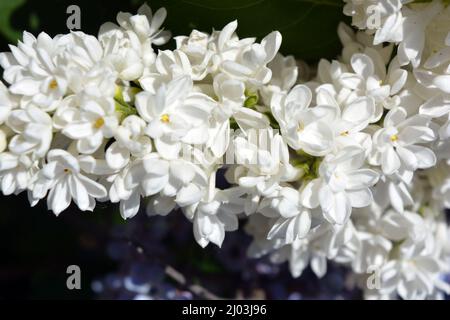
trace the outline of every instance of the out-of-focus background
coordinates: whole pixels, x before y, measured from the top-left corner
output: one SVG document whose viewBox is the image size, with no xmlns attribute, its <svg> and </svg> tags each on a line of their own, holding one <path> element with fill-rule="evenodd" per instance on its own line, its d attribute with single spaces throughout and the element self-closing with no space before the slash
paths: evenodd
<svg viewBox="0 0 450 320">
<path fill-rule="evenodd" d="M 323 298 L 358 298 L 358 293 L 346 289 L 350 286 L 344 271 L 332 266 L 328 275 L 320 281 L 308 270 L 300 279 L 292 279 L 285 265 L 274 266 L 264 260 L 249 260 L 244 256 L 249 240 L 243 230 L 227 234 L 222 250 L 211 246 L 202 250 L 194 241 L 190 224 L 179 211 L 164 218 L 158 217 L 148 218 L 143 211 L 130 221 L 124 222 L 119 214 L 117 205 L 99 204 L 94 212 L 81 212 L 72 206 L 58 217 L 47 210 L 45 200 L 31 209 L 25 193 L 16 196 L 0 197 L 0 299 L 35 298 L 39 299 L 52 298 L 70 299 L 111 298 L 123 299 L 140 298 L 179 299 L 198 298 L 198 294 L 191 292 L 188 285 L 181 285 L 171 277 L 164 274 L 164 270 L 170 265 L 184 276 L 190 284 L 197 284 L 222 297 L 235 298 L 308 299 Z M 193 28 L 209 32 L 214 28 L 219 29 L 236 18 L 239 24 L 238 31 L 239 37 L 255 36 L 261 38 L 273 30 L 278 30 L 283 34 L 282 54 L 291 54 L 310 63 L 315 63 L 321 58 L 333 58 L 340 52 L 340 45 L 336 32 L 338 22 L 348 20 L 342 13 L 342 0 L 155 0 L 147 2 L 155 12 L 161 5 L 167 8 L 168 16 L 164 26 L 175 35 L 188 35 Z M 52 36 L 68 32 L 66 21 L 69 16 L 66 12 L 68 6 L 75 4 L 81 8 L 81 30 L 95 36 L 102 22 L 115 21 L 116 14 L 120 11 L 135 13 L 143 0 L 106 1 L 84 0 L 75 2 L 63 0 L 0 0 L 0 51 L 7 51 L 9 43 L 16 44 L 24 29 L 36 35 L 44 31 Z M 68 290 L 66 286 L 66 267 L 77 264 L 81 270 L 81 290 Z M 174 40 L 167 45 L 173 48 Z"/>
</svg>

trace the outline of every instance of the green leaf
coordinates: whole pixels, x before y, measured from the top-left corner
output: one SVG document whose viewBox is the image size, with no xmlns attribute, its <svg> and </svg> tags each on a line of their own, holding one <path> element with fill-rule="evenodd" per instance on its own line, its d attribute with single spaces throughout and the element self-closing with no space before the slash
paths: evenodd
<svg viewBox="0 0 450 320">
<path fill-rule="evenodd" d="M 11 1 L 4 0 L 0 0 L 0 32 L 2 36 L 11 41 L 14 41 L 21 37 L 22 33 L 21 31 L 16 29 L 11 26 L 11 16 L 13 12 L 23 4 L 26 0 L 9 0 Z"/>
</svg>

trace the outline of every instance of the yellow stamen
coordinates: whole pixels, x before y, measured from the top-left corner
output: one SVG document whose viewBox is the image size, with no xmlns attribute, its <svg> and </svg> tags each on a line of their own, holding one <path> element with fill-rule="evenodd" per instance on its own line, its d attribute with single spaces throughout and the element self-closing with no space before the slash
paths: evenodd
<svg viewBox="0 0 450 320">
<path fill-rule="evenodd" d="M 103 126 L 105 122 L 103 118 L 101 117 L 99 117 L 95 122 L 93 126 L 95 127 L 93 128 L 99 129 Z"/>
<path fill-rule="evenodd" d="M 64 170 L 65 173 L 71 173 L 71 170 L 66 168 Z"/>
<path fill-rule="evenodd" d="M 398 140 L 398 136 L 395 134 L 394 134 L 390 136 L 390 140 L 393 142 L 396 142 Z"/>
<path fill-rule="evenodd" d="M 164 114 L 160 117 L 160 121 L 164 123 L 168 123 L 170 122 L 170 118 L 168 114 Z"/>
<path fill-rule="evenodd" d="M 350 131 L 344 131 L 339 134 L 342 136 L 348 136 L 349 132 Z"/>
<path fill-rule="evenodd" d="M 304 130 L 304 126 L 303 123 L 299 122 L 298 126 L 297 127 L 297 131 L 300 132 Z"/>
<path fill-rule="evenodd" d="M 56 80 L 52 80 L 49 84 L 49 88 L 53 90 L 57 88 L 58 86 L 58 84 Z"/>
</svg>

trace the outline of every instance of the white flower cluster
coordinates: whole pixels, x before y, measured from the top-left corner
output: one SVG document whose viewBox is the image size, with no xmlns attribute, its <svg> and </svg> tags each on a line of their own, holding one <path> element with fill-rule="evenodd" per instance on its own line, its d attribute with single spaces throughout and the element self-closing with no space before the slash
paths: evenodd
<svg viewBox="0 0 450 320">
<path fill-rule="evenodd" d="M 450 206 L 450 9 L 440 0 L 418 4 L 407 1 L 346 0 L 344 12 L 352 16 L 355 27 L 368 30 L 355 32 L 343 23 L 337 31 L 344 47 L 341 56 L 333 61 L 320 60 L 314 80 L 300 84 L 296 59 L 280 55 L 281 33 L 274 31 L 258 42 L 255 38 L 238 39 L 236 20 L 210 34 L 195 30 L 188 36 L 175 37 L 176 49 L 155 51 L 154 47 L 166 43 L 172 35 L 161 28 L 166 16 L 164 7 L 154 13 L 144 4 L 136 15 L 120 12 L 115 23 L 104 23 L 97 38 L 77 31 L 51 38 L 45 32 L 35 36 L 25 32 L 22 41 L 0 56 L 5 84 L 0 86 L 0 188 L 5 195 L 27 191 L 31 206 L 46 197 L 49 208 L 57 215 L 74 202 L 80 210 L 94 210 L 97 201 L 119 202 L 122 218 L 130 218 L 137 214 L 143 198 L 146 202 L 148 214 L 166 215 L 178 208 L 192 221 L 195 239 L 203 248 L 210 242 L 220 246 L 227 231 L 237 230 L 239 217 L 249 217 L 245 230 L 255 238 L 248 251 L 253 258 L 268 254 L 274 262 L 288 261 L 293 276 L 299 276 L 309 265 L 319 278 L 325 274 L 328 260 L 350 267 L 355 275 L 355 282 L 371 297 L 415 299 L 437 297 L 450 289 L 441 278 L 449 270 L 450 238 L 443 211 Z M 368 6 L 380 7 L 380 27 L 375 30 L 368 28 Z M 221 190 L 215 181 L 223 170 L 229 186 Z M 375 271 L 374 287 L 368 284 Z"/>
</svg>

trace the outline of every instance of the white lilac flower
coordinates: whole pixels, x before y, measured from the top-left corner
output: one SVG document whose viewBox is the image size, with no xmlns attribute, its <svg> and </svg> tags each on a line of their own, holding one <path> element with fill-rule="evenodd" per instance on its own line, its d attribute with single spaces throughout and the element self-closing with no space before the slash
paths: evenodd
<svg viewBox="0 0 450 320">
<path fill-rule="evenodd" d="M 192 75 L 192 68 L 188 59 L 184 52 L 177 50 L 172 51 L 170 50 L 159 51 L 154 64 L 152 64 L 150 68 L 146 69 L 145 74 L 140 78 L 139 82 L 144 90 L 155 94 L 160 86 L 176 78 L 184 76 L 192 77 L 193 81 L 196 79 Z"/>
<path fill-rule="evenodd" d="M 334 87 L 324 84 L 331 93 L 334 89 L 334 94 L 338 103 L 350 104 L 355 100 L 359 98 L 373 98 L 376 108 L 374 115 L 371 122 L 376 122 L 381 118 L 384 108 L 389 109 L 399 104 L 400 99 L 398 95 L 401 90 L 404 86 L 407 80 L 408 74 L 406 70 L 401 69 L 397 58 L 392 59 L 386 72 L 386 67 L 385 62 L 381 54 L 376 50 L 366 46 L 363 53 L 354 53 L 350 58 L 349 67 L 334 60 L 330 65 L 327 61 L 322 61 L 319 65 L 319 74 L 322 80 L 328 78 L 335 84 Z"/>
<path fill-rule="evenodd" d="M 58 58 L 58 65 L 62 68 L 67 80 L 67 93 L 75 92 L 76 93 L 81 91 L 86 86 L 85 83 L 89 83 L 87 75 L 92 70 L 99 67 L 103 63 L 102 61 L 104 54 L 103 48 L 97 38 L 93 36 L 85 34 L 82 32 L 79 31 L 70 33 L 67 37 L 65 48 L 61 52 Z"/>
<path fill-rule="evenodd" d="M 201 80 L 207 75 L 210 68 L 212 64 L 212 59 L 214 52 L 209 45 L 211 39 L 209 34 L 195 30 L 193 30 L 189 36 L 178 36 L 174 38 L 176 42 L 177 49 L 182 52 L 189 60 L 190 64 L 192 67 L 192 78 L 195 80 Z"/>
<path fill-rule="evenodd" d="M 273 31 L 259 42 L 253 37 L 239 39 L 236 20 L 210 33 L 194 30 L 187 36 L 175 36 L 176 48 L 155 51 L 155 46 L 166 44 L 171 35 L 161 27 L 167 15 L 164 7 L 153 13 L 145 3 L 136 14 L 120 12 L 115 23 L 101 25 L 98 37 L 78 31 L 52 37 L 43 32 L 36 37 L 25 31 L 21 41 L 0 56 L 4 83 L 0 83 L 0 190 L 6 195 L 27 192 L 31 207 L 46 196 L 48 208 L 58 215 L 73 202 L 82 210 L 95 210 L 96 201 L 119 203 L 121 217 L 128 219 L 139 213 L 142 203 L 146 203 L 147 216 L 161 215 L 180 210 L 193 225 L 194 238 L 202 248 L 211 242 L 220 247 L 227 231 L 237 230 L 241 216 L 249 219 L 245 228 L 253 240 L 246 254 L 259 258 L 267 254 L 273 263 L 288 262 L 292 277 L 298 277 L 309 266 L 318 277 L 325 276 L 329 262 L 349 268 L 354 284 L 362 289 L 366 298 L 412 299 L 439 298 L 450 289 L 442 280 L 450 260 L 450 232 L 443 210 L 450 206 L 450 8 L 446 1 L 374 0 L 345 0 L 344 13 L 351 16 L 355 31 L 341 22 L 336 31 L 344 49 L 334 60 L 320 59 L 317 68 L 309 68 L 301 58 L 279 54 L 282 37 L 278 31 Z M 367 285 L 374 267 L 378 268 L 381 287 L 370 290 Z M 224 188 L 215 178 L 224 173 L 228 184 Z"/>
<path fill-rule="evenodd" d="M 437 30 L 441 28 L 445 28 L 448 20 L 448 11 L 444 10 L 444 5 L 441 1 L 434 1 L 424 4 L 415 4 L 411 5 L 411 8 L 405 8 L 404 13 L 405 18 L 403 24 L 404 30 L 408 30 L 408 32 L 404 34 L 403 38 L 398 47 L 398 53 L 400 64 L 406 64 L 411 62 L 412 66 L 416 68 L 420 65 L 424 58 L 425 48 L 433 49 L 433 41 Z M 438 14 L 443 11 L 444 11 L 444 19 L 441 19 L 442 24 L 433 25 L 432 21 L 436 21 Z"/>
<path fill-rule="evenodd" d="M 440 143 L 445 146 L 447 142 L 450 137 L 450 96 L 438 94 L 428 100 L 420 106 L 419 113 L 432 118 L 434 123 L 439 126 L 438 133 L 439 138 L 437 143 Z M 447 153 L 438 152 L 437 156 L 441 155 L 441 157 L 448 158 Z M 440 152 L 443 148 L 438 145 L 436 149 Z"/>
<path fill-rule="evenodd" d="M 125 81 L 129 81 L 134 80 L 142 76 L 146 65 L 149 65 L 155 61 L 155 54 L 149 42 L 142 44 L 134 33 L 131 32 L 125 33 L 120 30 L 113 29 L 108 31 L 101 29 L 99 33 L 99 38 L 105 50 L 105 61 L 111 65 L 117 73 L 119 78 Z"/>
<path fill-rule="evenodd" d="M 112 184 L 109 190 L 109 197 L 112 203 L 120 202 L 120 210 L 121 216 L 125 219 L 135 216 L 139 211 L 141 200 L 141 196 L 149 196 L 157 193 L 165 187 L 168 181 L 168 163 L 160 158 L 156 153 L 151 153 L 140 159 L 130 162 L 119 172 L 109 178 Z M 146 172 L 144 162 L 152 165 L 154 171 Z"/>
<path fill-rule="evenodd" d="M 225 190 L 219 190 L 214 187 L 215 181 L 214 173 L 210 178 L 209 187 L 201 200 L 184 208 L 185 215 L 193 221 L 193 227 L 194 237 L 201 247 L 206 247 L 210 241 L 220 247 L 225 237 L 225 231 L 235 231 L 238 227 L 238 221 L 237 214 L 242 213 L 244 201 L 240 196 L 243 192 L 238 188 L 232 188 Z"/>
<path fill-rule="evenodd" d="M 267 105 L 271 105 L 270 104 L 271 99 L 274 92 L 288 92 L 296 84 L 299 74 L 299 69 L 297 66 L 297 62 L 293 56 L 284 56 L 278 52 L 273 60 L 267 64 L 267 67 L 270 68 L 272 75 L 270 82 L 262 88 L 261 93 L 262 97 Z"/>
<path fill-rule="evenodd" d="M 0 124 L 3 124 L 8 118 L 12 110 L 16 108 L 18 106 L 18 102 L 15 96 L 11 94 L 6 86 L 2 83 L 0 83 Z"/>
<path fill-rule="evenodd" d="M 117 14 L 117 21 L 119 25 L 109 22 L 102 25 L 99 32 L 99 39 L 105 49 L 106 60 L 110 62 L 118 72 L 120 78 L 127 81 L 136 79 L 142 76 L 145 70 L 145 67 L 149 67 L 155 61 L 155 54 L 152 45 L 163 45 L 170 39 L 171 33 L 160 28 L 166 17 L 167 11 L 162 7 L 153 14 L 151 9 L 147 4 L 143 4 L 138 10 L 138 14 L 134 15 L 129 13 L 121 12 Z"/>
<path fill-rule="evenodd" d="M 151 9 L 145 2 L 138 10 L 137 15 L 132 15 L 129 13 L 119 12 L 117 16 L 117 21 L 124 30 L 131 30 L 135 32 L 142 41 L 148 40 L 157 45 L 162 45 L 166 43 L 171 36 L 170 31 L 160 29 L 166 17 L 167 13 L 165 8 L 160 8 L 153 14 Z"/>
<path fill-rule="evenodd" d="M 450 9 L 447 7 L 442 10 L 438 16 L 434 18 L 428 27 L 426 43 L 424 50 L 424 55 L 423 62 L 421 66 L 413 70 L 415 76 L 418 82 L 431 90 L 439 89 L 445 94 L 450 93 L 449 82 L 450 42 L 450 37 L 448 31 L 448 24 L 450 13 Z"/>
<path fill-rule="evenodd" d="M 8 126 L 17 134 L 9 141 L 9 150 L 18 155 L 33 152 L 38 157 L 44 157 L 48 150 L 49 150 L 52 139 L 52 119 L 48 114 L 38 107 L 30 103 L 25 109 L 17 109 L 12 111 L 7 121 Z"/>
<path fill-rule="evenodd" d="M 19 41 L 18 46 L 10 46 L 11 52 L 0 53 L 0 64 L 5 71 L 3 77 L 10 85 L 9 89 L 11 93 L 21 95 L 20 104 L 25 105 L 32 102 L 45 110 L 55 110 L 67 89 L 67 80 L 63 69 L 58 60 L 65 47 L 68 36 L 59 36 L 52 38 L 44 32 L 39 34 L 37 38 L 29 33 L 24 32 L 23 37 L 23 42 Z"/>
<path fill-rule="evenodd" d="M 212 113 L 214 120 L 210 126 L 209 134 L 210 136 L 207 145 L 216 157 L 221 157 L 226 151 L 228 147 L 230 139 L 230 119 L 234 120 L 242 131 L 251 130 L 265 129 L 269 128 L 269 118 L 264 114 L 246 106 L 247 99 L 246 94 L 245 83 L 240 80 L 234 79 L 224 73 L 220 73 L 214 78 L 213 87 L 215 95 L 218 97 L 218 106 L 212 109 Z"/>
<path fill-rule="evenodd" d="M 200 144 L 205 142 L 208 137 L 207 132 L 207 125 L 211 108 L 214 106 L 214 100 L 203 94 L 192 92 L 192 81 L 187 75 L 173 80 L 167 84 L 162 84 L 155 94 L 144 92 L 139 93 L 136 97 L 136 107 L 139 114 L 148 124 L 145 130 L 146 134 L 155 140 L 155 145 L 158 151 L 168 158 L 176 158 L 181 148 L 181 142 L 195 144 Z"/>
<path fill-rule="evenodd" d="M 219 73 L 214 79 L 213 85 L 214 91 L 218 98 L 220 106 L 212 110 L 217 121 L 223 122 L 232 117 L 242 130 L 253 129 L 266 129 L 269 125 L 269 120 L 265 115 L 245 105 L 248 98 L 246 95 L 245 83 L 241 80 L 235 79 L 223 73 Z"/>
<path fill-rule="evenodd" d="M 380 272 L 381 286 L 380 292 L 386 294 L 396 293 L 402 298 L 412 300 L 423 299 L 432 294 L 435 287 L 447 293 L 450 292 L 450 288 L 448 284 L 443 281 L 439 278 L 439 273 L 444 271 L 443 262 L 439 258 L 432 255 L 421 253 L 421 248 L 408 248 L 408 244 L 401 245 L 399 249 L 400 255 L 399 257 L 390 261 L 383 265 Z"/>
<path fill-rule="evenodd" d="M 403 3 L 406 3 L 410 0 L 361 0 L 344 0 L 346 3 L 343 10 L 344 14 L 352 17 L 352 24 L 361 29 L 367 29 L 372 32 L 375 32 L 374 42 L 377 44 L 384 42 L 398 42 L 402 40 L 404 32 L 402 26 L 404 19 L 401 11 Z M 380 25 L 375 24 L 380 23 Z"/>
<path fill-rule="evenodd" d="M 435 200 L 439 202 L 441 208 L 450 208 L 450 166 L 444 162 L 440 162 L 439 164 L 427 171 L 427 176 L 433 189 L 432 196 Z"/>
<path fill-rule="evenodd" d="M 212 75 L 219 70 L 226 68 L 225 65 L 229 62 L 233 63 L 238 60 L 238 57 L 242 55 L 243 51 L 248 50 L 251 45 L 255 43 L 255 38 L 248 38 L 240 39 L 235 32 L 238 25 L 236 20 L 227 24 L 222 30 L 213 32 L 210 39 L 209 48 L 214 54 L 212 58 L 212 65 L 209 71 Z"/>
<path fill-rule="evenodd" d="M 338 26 L 337 32 L 340 40 L 343 47 L 339 61 L 349 65 L 352 56 L 357 53 L 363 53 L 368 50 L 366 48 L 371 48 L 376 51 L 386 66 L 389 63 L 391 59 L 394 46 L 392 44 L 386 45 L 383 43 L 377 45 L 373 44 L 374 41 L 373 36 L 363 31 L 355 31 L 354 29 L 342 22 Z"/>
<path fill-rule="evenodd" d="M 22 155 L 18 155 L 8 152 L 4 152 L 0 154 L 0 171 L 1 189 L 4 195 L 8 195 L 17 193 L 26 190 L 31 183 L 32 179 L 39 169 L 39 162 L 32 156 L 24 154 Z"/>
<path fill-rule="evenodd" d="M 222 70 L 236 78 L 244 80 L 254 87 L 259 87 L 269 82 L 272 76 L 272 72 L 266 65 L 273 60 L 278 51 L 281 44 L 281 33 L 274 31 L 261 40 L 261 44 L 255 43 L 253 44 L 240 53 L 235 61 L 229 60 L 222 61 Z M 224 40 L 219 37 L 219 48 Z"/>
<path fill-rule="evenodd" d="M 103 142 L 105 138 L 110 138 L 113 136 L 118 124 L 118 118 L 115 107 L 115 102 L 111 99 L 97 99 L 94 97 L 84 96 L 78 109 L 73 110 L 67 109 L 67 115 L 62 115 L 68 122 L 61 132 L 71 139 L 78 141 L 77 142 L 77 147 L 79 152 L 89 154 L 95 152 Z"/>
<path fill-rule="evenodd" d="M 233 168 L 228 174 L 229 178 L 237 184 L 245 189 L 248 194 L 247 201 L 245 205 L 245 212 L 248 214 L 254 213 L 257 208 L 261 196 L 268 196 L 279 189 L 281 183 L 288 181 L 294 181 L 299 175 L 299 171 L 289 163 L 289 151 L 281 136 L 271 130 L 266 130 L 258 131 L 253 130 L 246 135 L 237 136 L 234 140 L 234 152 L 236 159 L 237 166 Z"/>
<path fill-rule="evenodd" d="M 376 104 L 381 104 L 386 109 L 391 109 L 399 103 L 401 91 L 405 86 L 408 76 L 408 72 L 400 67 L 397 57 L 394 57 L 389 63 L 386 69 L 382 63 L 382 58 L 378 51 L 367 48 L 364 55 L 359 56 L 353 55 L 352 60 L 355 71 L 356 65 L 358 64 L 357 60 L 361 59 L 359 62 L 366 68 L 367 74 L 362 76 L 366 78 L 365 90 L 364 92 L 375 100 Z M 372 67 L 371 63 L 373 63 L 373 71 L 370 70 Z M 378 80 L 378 84 L 377 86 L 376 80 Z M 379 119 L 379 117 L 375 117 L 375 119 Z"/>
<path fill-rule="evenodd" d="M 274 219 L 275 222 L 267 235 L 267 239 L 280 239 L 286 244 L 291 244 L 297 239 L 305 238 L 308 234 L 311 226 L 311 210 L 301 205 L 299 191 L 289 187 L 284 187 L 275 195 L 265 198 L 260 205 L 259 211 L 263 214 Z M 269 202 L 266 208 L 264 203 L 265 201 Z"/>
<path fill-rule="evenodd" d="M 199 167 L 192 163 L 181 159 L 169 160 L 162 159 L 157 153 L 150 153 L 139 159 L 136 159 L 130 163 L 115 177 L 110 190 L 110 197 L 112 202 L 120 202 L 121 213 L 124 218 L 129 218 L 137 214 L 140 207 L 141 196 L 147 197 L 159 194 L 164 198 L 173 198 L 173 201 L 167 201 L 163 203 L 173 208 L 173 202 L 179 206 L 183 207 L 194 204 L 200 200 L 204 194 L 207 183 L 207 178 L 205 174 Z M 160 207 L 161 213 L 168 213 Z"/>
<path fill-rule="evenodd" d="M 375 34 L 373 41 L 375 45 L 385 42 L 390 42 L 398 44 L 398 54 L 401 65 L 411 63 L 415 69 L 424 61 L 423 55 L 427 55 L 431 52 L 436 52 L 435 48 L 436 40 L 447 36 L 448 28 L 448 16 L 450 12 L 446 6 L 444 1 L 438 0 L 415 3 L 414 1 L 406 0 L 383 0 L 379 1 L 371 0 L 346 0 L 347 3 L 344 8 L 344 13 L 352 17 L 352 24 L 359 28 Z"/>
<path fill-rule="evenodd" d="M 354 220 L 354 224 L 357 231 L 354 241 L 355 259 L 353 268 L 359 273 L 363 273 L 375 266 L 380 268 L 387 262 L 394 252 L 396 243 L 413 240 L 416 244 L 430 239 L 429 230 L 426 225 L 426 221 L 419 214 L 405 210 L 402 214 L 392 209 L 385 211 L 381 210 L 374 216 L 372 209 L 366 208 L 359 211 Z"/>
<path fill-rule="evenodd" d="M 392 175 L 381 175 L 379 181 L 374 188 L 374 201 L 381 207 L 385 209 L 391 206 L 398 212 L 403 212 L 406 206 L 411 206 L 414 202 L 410 191 L 410 187 L 413 176 L 413 172 L 406 170 L 402 170 Z"/>
<path fill-rule="evenodd" d="M 419 168 L 428 168 L 436 164 L 436 157 L 432 150 L 419 144 L 430 142 L 435 139 L 435 133 L 429 126 L 429 118 L 421 115 L 417 115 L 407 118 L 407 114 L 405 109 L 400 106 L 389 111 L 386 115 L 383 122 L 383 127 L 375 132 L 373 136 L 373 156 L 370 162 L 375 165 L 381 165 L 382 171 L 388 175 L 395 173 L 401 168 L 411 171 L 415 171 Z"/>
<path fill-rule="evenodd" d="M 322 156 L 331 151 L 333 147 L 334 139 L 334 133 L 330 125 L 336 116 L 338 111 L 335 105 L 324 105 L 310 106 L 312 98 L 312 94 L 309 88 L 303 85 L 296 85 L 288 94 L 282 93 L 274 95 L 271 102 L 271 108 L 274 116 L 280 126 L 282 135 L 286 140 L 290 147 L 296 150 L 303 150 L 309 154 L 316 156 Z"/>
<path fill-rule="evenodd" d="M 316 99 L 320 105 L 327 105 L 334 106 L 337 111 L 336 117 L 333 120 L 334 143 L 336 148 L 338 149 L 348 145 L 355 145 L 363 147 L 365 150 L 369 151 L 372 143 L 370 135 L 364 131 L 375 116 L 376 109 L 374 100 L 369 97 L 361 97 L 357 98 L 350 103 L 340 106 L 333 96 L 333 92 L 328 91 L 329 88 L 325 86 L 319 86 L 316 90 L 317 95 Z"/>
<path fill-rule="evenodd" d="M 341 149 L 336 155 L 330 154 L 326 156 L 320 165 L 319 170 L 319 177 L 306 184 L 302 192 L 302 203 L 307 207 L 314 208 L 320 205 L 324 216 L 330 223 L 343 224 L 349 219 L 353 207 L 358 208 L 368 206 L 372 200 L 372 193 L 370 187 L 374 185 L 378 180 L 379 176 L 376 171 L 364 167 L 364 150 L 358 147 L 353 146 L 349 146 Z"/>
<path fill-rule="evenodd" d="M 341 226 L 325 223 L 313 228 L 307 238 L 297 239 L 290 245 L 281 246 L 274 247 L 275 251 L 270 256 L 271 260 L 276 263 L 289 262 L 289 268 L 293 277 L 300 277 L 304 270 L 309 264 L 312 270 L 319 278 L 324 276 L 327 270 L 327 259 L 335 258 L 341 248 L 350 241 L 354 233 L 353 225 L 349 222 Z"/>
<path fill-rule="evenodd" d="M 35 199 L 41 199 L 46 196 L 48 190 L 47 205 L 57 216 L 68 207 L 73 200 L 80 210 L 85 211 L 92 211 L 95 206 L 95 199 L 101 198 L 105 197 L 107 193 L 105 187 L 86 176 L 81 171 L 79 162 L 75 157 L 66 151 L 59 149 L 54 149 L 48 152 L 47 158 L 47 162 L 39 172 L 32 186 L 32 197 Z"/>
<path fill-rule="evenodd" d="M 126 166 L 130 160 L 131 156 L 140 157 L 144 156 L 152 151 L 152 146 L 151 139 L 144 134 L 146 124 L 144 120 L 134 115 L 131 115 L 123 120 L 120 126 L 115 131 L 114 137 L 116 141 L 111 144 L 106 151 L 105 155 L 105 159 L 109 167 L 113 169 L 120 169 Z"/>
</svg>

